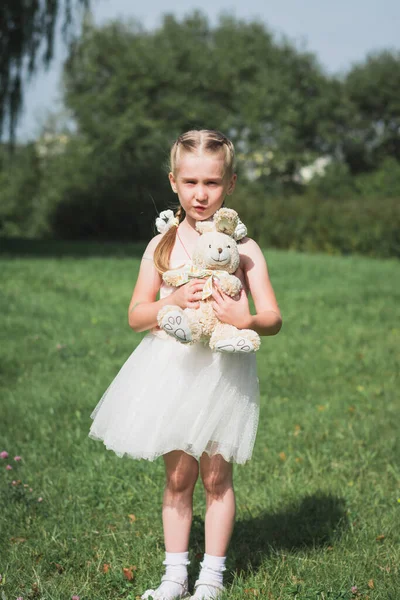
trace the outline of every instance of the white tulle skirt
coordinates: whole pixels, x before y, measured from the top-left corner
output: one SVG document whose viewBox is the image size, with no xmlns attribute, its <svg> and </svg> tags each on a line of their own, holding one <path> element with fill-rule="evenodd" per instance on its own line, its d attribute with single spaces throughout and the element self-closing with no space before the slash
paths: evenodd
<svg viewBox="0 0 400 600">
<path fill-rule="evenodd" d="M 103 441 L 106 448 L 112 450 L 119 456 L 152 460 L 173 450 L 182 450 L 198 459 L 205 452 L 210 456 L 221 454 L 228 462 L 243 463 L 251 458 L 257 430 L 259 411 L 259 392 L 255 354 L 225 354 L 213 352 L 206 346 L 199 344 L 189 346 L 183 345 L 171 338 L 164 338 L 148 333 L 125 363 L 91 414 L 93 421 L 89 434 L 90 438 Z"/>
</svg>

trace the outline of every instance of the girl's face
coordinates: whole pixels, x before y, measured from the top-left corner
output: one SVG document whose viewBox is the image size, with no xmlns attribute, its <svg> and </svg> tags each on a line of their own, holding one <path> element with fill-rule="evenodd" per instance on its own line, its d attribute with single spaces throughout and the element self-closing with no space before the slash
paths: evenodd
<svg viewBox="0 0 400 600">
<path fill-rule="evenodd" d="M 230 177 L 224 176 L 225 167 L 223 154 L 199 154 L 186 152 L 181 155 L 178 162 L 175 175 L 170 172 L 169 177 L 172 188 L 178 195 L 181 206 L 185 211 L 187 220 L 191 222 L 208 219 L 222 206 L 225 196 L 234 190 L 236 179 L 236 174 Z"/>
</svg>

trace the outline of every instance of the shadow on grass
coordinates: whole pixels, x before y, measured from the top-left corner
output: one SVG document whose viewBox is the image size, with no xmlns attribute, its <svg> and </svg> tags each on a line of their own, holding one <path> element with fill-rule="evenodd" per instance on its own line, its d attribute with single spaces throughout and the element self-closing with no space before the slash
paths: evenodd
<svg viewBox="0 0 400 600">
<path fill-rule="evenodd" d="M 128 242 L 94 241 L 75 241 L 53 240 L 34 240 L 11 238 L 0 238 L 0 256 L 10 258 L 79 258 L 102 257 L 129 258 L 141 258 L 147 242 L 138 242 L 132 243 Z"/>
<path fill-rule="evenodd" d="M 258 568 L 266 557 L 282 550 L 311 549 L 333 545 L 348 525 L 345 503 L 343 499 L 335 496 L 320 493 L 307 496 L 297 502 L 291 504 L 274 513 L 261 513 L 256 516 L 251 515 L 237 520 L 229 549 L 229 563 L 225 579 L 228 584 L 233 580 L 233 571 L 244 573 Z M 196 552 L 196 558 L 200 560 L 200 555 L 204 550 L 204 521 L 200 518 L 195 516 L 192 529 L 192 542 Z M 194 571 L 199 567 L 195 566 Z"/>
</svg>

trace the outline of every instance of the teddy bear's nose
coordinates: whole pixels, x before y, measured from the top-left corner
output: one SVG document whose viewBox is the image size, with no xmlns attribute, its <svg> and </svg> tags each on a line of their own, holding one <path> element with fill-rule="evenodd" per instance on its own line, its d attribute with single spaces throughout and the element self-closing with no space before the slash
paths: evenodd
<svg viewBox="0 0 400 600">
<path fill-rule="evenodd" d="M 218 253 L 221 254 L 223 250 L 222 248 L 218 248 Z"/>
</svg>

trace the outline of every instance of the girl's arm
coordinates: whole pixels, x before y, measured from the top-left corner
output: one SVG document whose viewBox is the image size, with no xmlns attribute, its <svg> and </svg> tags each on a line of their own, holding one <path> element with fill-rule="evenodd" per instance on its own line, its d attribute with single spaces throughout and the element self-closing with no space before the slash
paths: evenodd
<svg viewBox="0 0 400 600">
<path fill-rule="evenodd" d="M 158 235 L 151 240 L 146 249 L 142 259 L 138 277 L 129 306 L 128 319 L 129 325 L 135 332 L 141 332 L 153 328 L 157 326 L 157 315 L 159 310 L 166 305 L 176 305 L 182 307 L 198 308 L 201 296 L 201 291 L 204 285 L 204 281 L 195 279 L 179 288 L 163 299 L 157 300 L 157 296 L 162 282 L 162 277 L 155 268 L 152 257 L 155 249 L 162 235 Z"/>
<path fill-rule="evenodd" d="M 271 335 L 276 335 L 280 330 L 282 326 L 282 319 L 280 311 L 270 279 L 266 262 L 263 254 L 259 246 L 254 240 L 247 238 L 243 245 L 243 267 L 249 290 L 253 299 L 256 311 L 256 315 L 250 315 L 248 328 L 254 329 L 260 336 Z"/>
<path fill-rule="evenodd" d="M 245 282 L 252 296 L 256 311 L 256 315 L 251 315 L 246 294 L 243 289 L 238 298 L 232 299 L 220 291 L 214 294 L 214 309 L 218 318 L 223 322 L 231 324 L 241 329 L 252 329 L 262 336 L 275 335 L 280 331 L 282 324 L 282 318 L 270 280 L 267 265 L 262 252 L 257 243 L 249 238 L 245 238 L 239 246 L 241 261 Z"/>
</svg>

